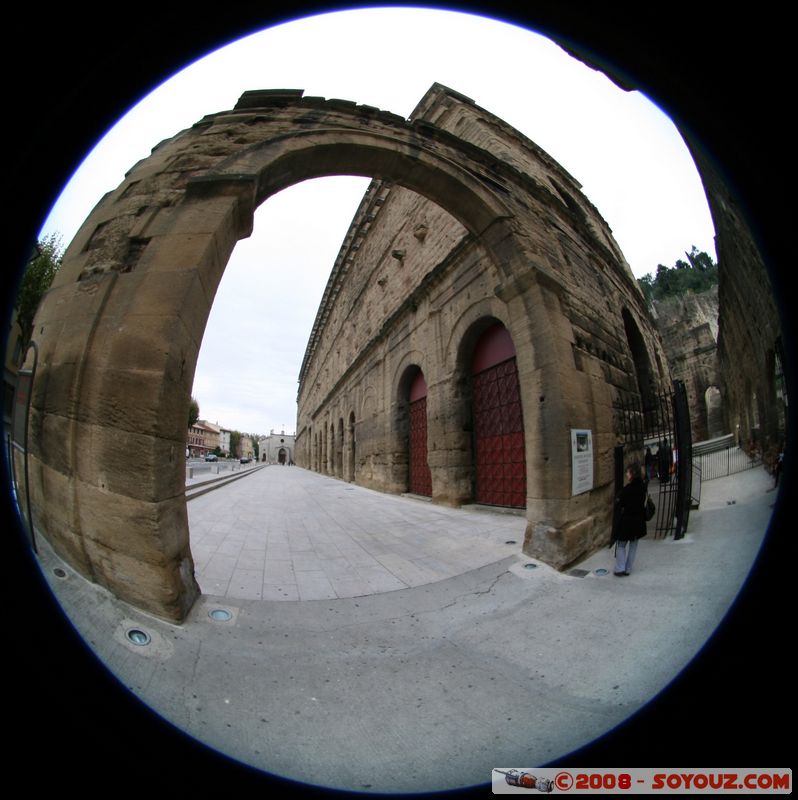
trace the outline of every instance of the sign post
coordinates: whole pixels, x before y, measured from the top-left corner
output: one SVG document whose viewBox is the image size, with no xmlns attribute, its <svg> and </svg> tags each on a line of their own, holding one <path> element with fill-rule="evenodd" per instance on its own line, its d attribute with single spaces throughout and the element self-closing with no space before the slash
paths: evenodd
<svg viewBox="0 0 798 800">
<path fill-rule="evenodd" d="M 593 456 L 592 431 L 587 429 L 571 429 L 572 470 L 572 495 L 576 495 L 592 490 L 594 481 L 593 468 Z"/>
</svg>

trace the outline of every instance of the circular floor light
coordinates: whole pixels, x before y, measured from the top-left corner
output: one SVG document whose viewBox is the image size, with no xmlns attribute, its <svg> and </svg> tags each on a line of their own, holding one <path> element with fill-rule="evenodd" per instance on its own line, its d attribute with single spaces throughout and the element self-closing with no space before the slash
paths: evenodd
<svg viewBox="0 0 798 800">
<path fill-rule="evenodd" d="M 59 578 L 63 578 L 62 579 L 67 577 L 67 573 L 66 572 L 63 568 L 58 567 L 53 570 L 53 571 L 55 575 Z"/>
<path fill-rule="evenodd" d="M 232 613 L 225 609 L 217 608 L 209 611 L 209 617 L 216 621 L 229 621 L 232 617 Z"/>
<path fill-rule="evenodd" d="M 129 641 L 138 646 L 145 646 L 149 644 L 152 638 L 146 632 L 139 629 L 132 629 L 127 632 L 127 637 Z"/>
<path fill-rule="evenodd" d="M 526 563 L 524 566 L 525 569 L 535 569 L 539 566 L 537 564 L 533 563 L 529 562 L 531 563 Z"/>
<path fill-rule="evenodd" d="M 604 568 L 599 568 L 594 571 L 596 575 L 598 575 L 602 576 L 608 574 L 608 570 Z"/>
</svg>

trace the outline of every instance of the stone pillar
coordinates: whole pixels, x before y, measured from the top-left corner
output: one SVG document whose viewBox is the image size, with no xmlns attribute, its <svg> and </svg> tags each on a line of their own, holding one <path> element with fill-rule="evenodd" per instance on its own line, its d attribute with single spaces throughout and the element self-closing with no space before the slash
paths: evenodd
<svg viewBox="0 0 798 800">
<path fill-rule="evenodd" d="M 451 372 L 448 376 L 431 387 L 428 396 L 428 459 L 432 476 L 433 502 L 455 507 L 473 501 L 474 468 L 472 450 L 472 435 L 469 397 L 466 397 L 465 382 L 461 380 L 458 372 Z"/>
<path fill-rule="evenodd" d="M 241 199 L 233 192 L 186 202 L 175 208 L 151 209 L 136 220 L 133 229 L 97 241 L 97 231 L 114 227 L 113 203 L 98 207 L 66 254 L 62 270 L 39 310 L 34 335 L 39 346 L 39 362 L 33 394 L 31 432 L 31 483 L 35 524 L 44 530 L 55 551 L 89 579 L 104 586 L 120 598 L 158 616 L 178 621 L 184 618 L 199 593 L 190 552 L 184 492 L 186 422 L 196 359 L 217 284 L 241 229 Z"/>
</svg>

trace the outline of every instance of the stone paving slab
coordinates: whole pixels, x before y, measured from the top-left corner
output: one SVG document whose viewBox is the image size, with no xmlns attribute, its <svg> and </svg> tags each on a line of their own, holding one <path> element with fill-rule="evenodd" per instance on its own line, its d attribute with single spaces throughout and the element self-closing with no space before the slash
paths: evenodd
<svg viewBox="0 0 798 800">
<path fill-rule="evenodd" d="M 191 500 L 187 505 L 196 576 L 203 591 L 231 599 L 309 600 L 349 598 L 409 588 L 443 580 L 521 552 L 526 522 L 523 516 L 472 508 L 451 509 L 407 496 L 387 495 L 296 467 L 272 466 Z"/>
</svg>

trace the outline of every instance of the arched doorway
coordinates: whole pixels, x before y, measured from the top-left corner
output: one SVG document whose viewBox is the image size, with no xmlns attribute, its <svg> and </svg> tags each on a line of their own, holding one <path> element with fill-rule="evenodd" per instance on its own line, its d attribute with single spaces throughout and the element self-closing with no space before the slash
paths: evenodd
<svg viewBox="0 0 798 800">
<path fill-rule="evenodd" d="M 427 434 L 427 387 L 423 372 L 419 369 L 410 386 L 408 398 L 409 406 L 409 437 L 408 441 L 409 491 L 414 494 L 425 496 L 432 496 L 431 474 L 428 463 Z"/>
<path fill-rule="evenodd" d="M 474 494 L 476 502 L 489 505 L 524 508 L 526 504 L 526 462 L 522 407 L 515 348 L 508 330 L 500 323 L 495 323 L 481 335 L 475 346 L 471 364 L 475 478 Z"/>
<path fill-rule="evenodd" d="M 285 466 L 287 459 L 287 454 L 285 448 L 280 448 L 278 452 L 278 463 Z"/>
<path fill-rule="evenodd" d="M 339 418 L 336 448 L 335 477 L 342 478 L 344 477 L 344 422 L 342 418 Z"/>
<path fill-rule="evenodd" d="M 637 323 L 628 309 L 624 308 L 622 312 L 622 317 L 627 340 L 631 353 L 637 380 L 637 386 L 643 407 L 647 409 L 653 405 L 655 392 L 654 388 L 655 384 L 648 351 L 644 338 Z"/>
<path fill-rule="evenodd" d="M 349 455 L 347 473 L 347 480 L 351 482 L 355 481 L 356 473 L 355 464 L 356 466 L 356 448 L 355 425 L 355 415 L 352 411 L 349 416 L 348 430 L 349 438 Z"/>
</svg>

